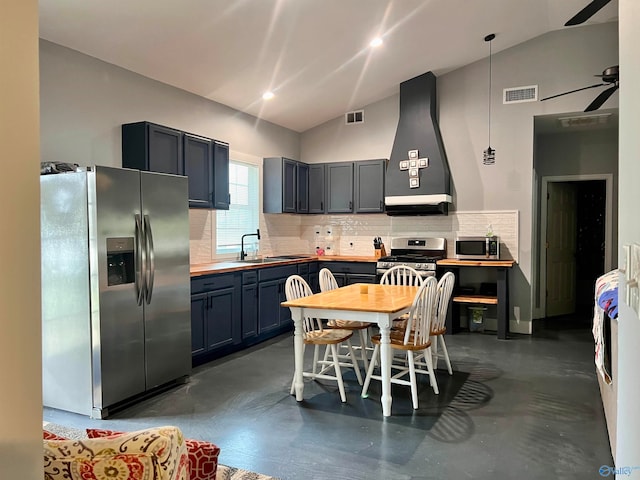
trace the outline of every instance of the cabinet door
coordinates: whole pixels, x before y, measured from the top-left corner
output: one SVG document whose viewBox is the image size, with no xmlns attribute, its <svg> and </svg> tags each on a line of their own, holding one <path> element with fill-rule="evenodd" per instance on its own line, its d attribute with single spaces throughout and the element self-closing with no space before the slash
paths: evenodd
<svg viewBox="0 0 640 480">
<path fill-rule="evenodd" d="M 242 286 L 242 340 L 258 335 L 258 288 L 256 283 Z"/>
<path fill-rule="evenodd" d="M 212 208 L 213 176 L 213 142 L 209 139 L 188 134 L 184 134 L 184 155 L 185 173 L 188 177 L 189 187 L 189 206 L 197 208 Z"/>
<path fill-rule="evenodd" d="M 258 286 L 259 290 L 258 295 L 259 306 L 258 307 L 258 333 L 262 334 L 278 328 L 280 320 L 280 280 L 272 280 L 270 281 L 260 282 Z"/>
<path fill-rule="evenodd" d="M 229 191 L 229 144 L 218 141 L 214 141 L 213 146 L 213 152 L 214 186 L 212 203 L 214 208 L 228 210 L 231 202 Z"/>
<path fill-rule="evenodd" d="M 207 343 L 207 349 L 210 350 L 234 343 L 234 331 L 235 327 L 234 288 L 225 288 L 208 293 L 209 307 L 207 311 L 206 333 Z"/>
<path fill-rule="evenodd" d="M 297 209 L 297 162 L 287 159 L 283 159 L 282 168 L 282 176 L 283 180 L 282 191 L 282 212 L 291 213 L 296 213 Z"/>
<path fill-rule="evenodd" d="M 359 283 L 365 283 L 372 284 L 377 283 L 376 280 L 377 279 L 376 275 L 362 274 L 347 274 L 347 284 L 349 285 Z"/>
<path fill-rule="evenodd" d="M 148 124 L 148 163 L 150 171 L 164 173 L 184 175 L 183 158 L 183 151 L 182 132 L 163 126 L 152 124 Z"/>
<path fill-rule="evenodd" d="M 296 213 L 308 213 L 309 209 L 308 198 L 309 200 L 309 165 L 299 162 L 296 164 L 296 180 L 297 186 L 296 190 L 297 204 Z"/>
<path fill-rule="evenodd" d="M 289 326 L 293 327 L 291 316 L 291 312 L 289 308 L 280 306 L 280 302 L 281 303 L 286 301 L 286 290 L 285 286 L 286 282 L 286 278 L 279 280 L 279 294 L 278 299 L 279 317 L 279 321 L 278 326 L 280 327 L 289 325 Z"/>
<path fill-rule="evenodd" d="M 354 193 L 355 199 L 355 213 L 379 213 L 384 211 L 384 183 L 386 164 L 386 160 L 372 160 L 368 161 L 355 162 L 355 178 L 354 185 L 355 189 Z"/>
<path fill-rule="evenodd" d="M 327 182 L 326 187 L 327 213 L 353 213 L 353 162 L 342 162 L 340 163 L 330 163 L 326 165 Z"/>
<path fill-rule="evenodd" d="M 208 297 L 206 293 L 199 294 L 191 295 L 191 343 L 192 355 L 196 355 L 205 352 L 206 348 L 205 337 L 205 321 L 207 313 Z"/>
<path fill-rule="evenodd" d="M 308 213 L 317 214 L 325 213 L 325 164 L 312 164 L 308 166 L 309 170 L 308 178 L 309 182 L 308 195 L 309 193 L 308 208 Z"/>
</svg>

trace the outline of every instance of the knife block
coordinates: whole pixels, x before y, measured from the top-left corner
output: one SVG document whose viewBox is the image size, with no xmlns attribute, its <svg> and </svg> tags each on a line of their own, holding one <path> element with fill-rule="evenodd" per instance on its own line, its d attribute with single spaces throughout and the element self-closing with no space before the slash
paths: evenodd
<svg viewBox="0 0 640 480">
<path fill-rule="evenodd" d="M 375 258 L 379 258 L 387 256 L 386 250 L 384 244 L 382 244 L 381 243 L 380 248 L 374 249 L 374 254 Z"/>
</svg>

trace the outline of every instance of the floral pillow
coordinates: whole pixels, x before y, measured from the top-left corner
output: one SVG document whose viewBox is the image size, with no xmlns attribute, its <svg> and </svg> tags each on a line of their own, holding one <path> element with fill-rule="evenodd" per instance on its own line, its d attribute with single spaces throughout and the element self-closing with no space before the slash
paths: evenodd
<svg viewBox="0 0 640 480">
<path fill-rule="evenodd" d="M 60 436 L 48 431 L 43 429 L 43 440 L 67 440 L 67 438 Z"/>
<path fill-rule="evenodd" d="M 190 480 L 216 480 L 216 475 L 218 463 L 218 459 L 220 452 L 220 448 L 214 444 L 206 441 L 201 441 L 189 439 L 185 439 L 188 454 L 191 473 Z M 102 429 L 95 429 L 87 428 L 86 433 L 89 438 L 113 437 L 117 437 L 124 434 L 124 432 Z"/>
<path fill-rule="evenodd" d="M 44 452 L 45 480 L 69 479 L 88 480 L 189 480 L 189 460 L 182 432 L 176 427 L 167 426 L 127 433 L 116 437 L 112 437 L 76 440 L 50 440 L 44 442 Z"/>
</svg>

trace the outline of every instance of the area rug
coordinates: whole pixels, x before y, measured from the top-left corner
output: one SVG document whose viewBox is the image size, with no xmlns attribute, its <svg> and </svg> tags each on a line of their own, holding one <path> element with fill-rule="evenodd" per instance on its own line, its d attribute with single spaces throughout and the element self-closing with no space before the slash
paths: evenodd
<svg viewBox="0 0 640 480">
<path fill-rule="evenodd" d="M 216 475 L 216 480 L 278 480 L 277 478 L 262 474 L 241 469 L 234 467 L 218 464 L 218 467 Z M 87 438 L 84 430 L 74 428 L 48 422 L 44 421 L 43 424 L 43 428 L 52 433 L 71 439 L 83 439 Z"/>
</svg>

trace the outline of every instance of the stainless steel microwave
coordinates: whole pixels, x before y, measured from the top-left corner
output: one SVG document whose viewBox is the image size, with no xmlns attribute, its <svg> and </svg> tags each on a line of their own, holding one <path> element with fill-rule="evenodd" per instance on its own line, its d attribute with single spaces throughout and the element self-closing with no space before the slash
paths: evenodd
<svg viewBox="0 0 640 480">
<path fill-rule="evenodd" d="M 499 246 L 499 237 L 495 236 L 461 236 L 456 238 L 455 245 L 455 257 L 458 259 L 496 260 L 500 259 Z"/>
</svg>

